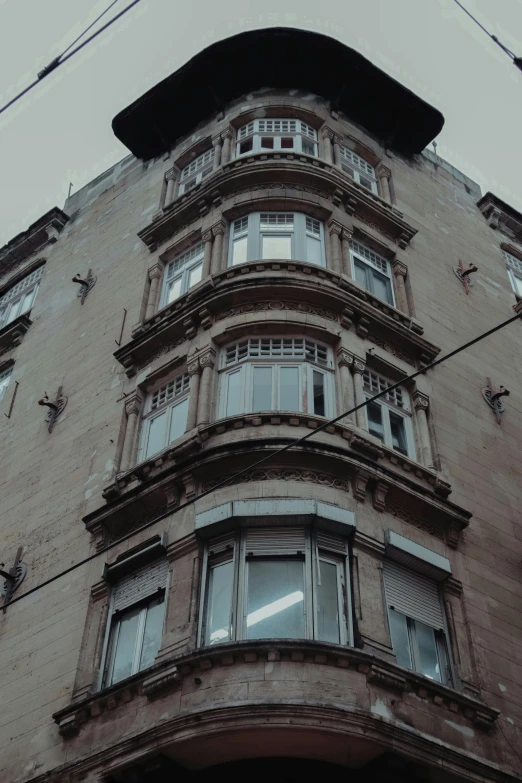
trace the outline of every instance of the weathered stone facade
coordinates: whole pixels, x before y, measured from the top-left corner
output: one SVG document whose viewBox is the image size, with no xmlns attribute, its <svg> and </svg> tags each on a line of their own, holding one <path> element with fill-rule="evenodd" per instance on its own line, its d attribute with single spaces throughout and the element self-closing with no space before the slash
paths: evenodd
<svg viewBox="0 0 522 783">
<path fill-rule="evenodd" d="M 0 374 L 11 370 L 1 405 L 0 488 L 3 562 L 9 570 L 20 546 L 27 574 L 0 620 L 0 661 L 2 665 L 1 779 L 7 783 L 172 779 L 234 760 L 282 757 L 313 760 L 406 780 L 501 782 L 521 779 L 522 673 L 520 660 L 522 620 L 517 602 L 522 594 L 520 336 L 518 321 L 405 386 L 394 413 L 382 433 L 372 435 L 363 409 L 315 433 L 325 421 L 366 400 L 372 375 L 395 383 L 510 316 L 516 299 L 501 250 L 522 262 L 522 217 L 490 194 L 482 198 L 477 185 L 430 152 L 406 156 L 319 95 L 267 86 L 206 112 L 207 118 L 157 158 L 144 162 L 130 155 L 0 250 L 0 297 L 46 263 L 33 304 L 0 328 Z M 244 638 L 237 627 L 231 640 L 206 646 L 203 627 L 212 537 L 265 526 L 310 531 L 314 542 L 321 531 L 346 541 L 342 644 L 325 641 L 309 619 L 305 638 Z M 398 664 L 391 637 L 382 571 L 395 556 L 391 540 L 409 541 L 408 565 L 428 573 L 427 562 L 450 563 L 445 574 L 430 565 L 440 590 L 449 673 L 441 682 Z M 152 665 L 106 685 L 115 583 L 159 555 L 169 561 L 161 645 Z M 268 409 L 246 400 L 232 413 L 226 392 L 227 348 L 243 340 L 309 341 L 305 359 L 323 379 L 321 403 L 312 402 L 312 383 L 303 369 L 297 409 L 284 410 L 279 386 Z M 248 227 L 249 256 L 238 262 L 232 254 L 236 221 L 258 214 L 306 215 L 323 250 L 320 262 L 297 255 L 297 221 L 289 256 L 253 251 L 252 228 Z M 185 402 L 186 429 L 156 451 L 147 445 L 154 409 L 150 394 L 157 392 Z M 166 299 L 166 280 L 178 257 L 201 243 L 201 280 Z M 304 153 L 290 125 L 256 127 L 245 138 L 266 135 L 265 149 L 240 152 L 240 129 L 262 118 L 303 122 L 315 148 Z M 356 277 L 353 242 L 376 255 L 388 300 Z M 512 391 L 499 422 L 481 394 L 488 380 Z M 52 404 L 60 388 L 67 403 L 50 427 L 38 402 L 46 392 Z M 312 438 L 258 466 L 253 463 L 311 431 Z M 468 294 L 455 272 L 460 260 L 464 269 L 477 265 Z M 186 169 L 209 149 L 210 171 Z M 315 606 L 318 584 L 312 575 L 307 600 Z M 251 366 L 256 352 L 237 358 L 237 367 Z M 90 269 L 92 286 L 80 289 L 70 278 L 86 279 Z M 90 560 L 62 577 L 60 573 L 90 556 Z M 354 155 L 355 175 L 342 167 Z M 278 145 L 285 133 L 295 146 Z M 181 188 L 193 173 L 199 181 Z"/>
</svg>

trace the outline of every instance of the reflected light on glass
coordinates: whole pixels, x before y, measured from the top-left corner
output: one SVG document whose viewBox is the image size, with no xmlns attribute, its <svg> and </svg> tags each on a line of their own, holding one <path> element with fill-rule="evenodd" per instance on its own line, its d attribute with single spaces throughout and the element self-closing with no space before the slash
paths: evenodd
<svg viewBox="0 0 522 783">
<path fill-rule="evenodd" d="M 291 606 L 302 601 L 303 601 L 304 595 L 302 591 L 296 591 L 263 607 L 251 613 L 247 617 L 247 628 L 259 622 L 278 613 Z"/>
</svg>

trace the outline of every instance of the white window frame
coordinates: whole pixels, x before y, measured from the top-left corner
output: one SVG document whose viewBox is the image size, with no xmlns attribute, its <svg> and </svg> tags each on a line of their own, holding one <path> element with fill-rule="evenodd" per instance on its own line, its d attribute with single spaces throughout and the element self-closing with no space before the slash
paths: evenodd
<svg viewBox="0 0 522 783">
<path fill-rule="evenodd" d="M 381 299 L 372 289 L 370 277 L 370 286 L 363 288 L 377 298 L 394 307 L 396 306 L 391 265 L 389 260 L 381 256 L 360 242 L 353 240 L 350 243 L 350 249 L 351 269 L 352 279 L 359 285 L 356 281 L 355 262 L 358 261 L 377 277 L 380 276 L 386 279 L 390 294 L 390 301 Z"/>
<path fill-rule="evenodd" d="M 270 258 L 263 258 L 263 237 L 289 237 L 291 241 L 291 249 L 288 260 L 294 260 L 326 267 L 326 258 L 323 222 L 314 217 L 300 212 L 265 211 L 251 213 L 235 220 L 231 224 L 228 259 L 228 266 L 274 259 Z M 246 261 L 234 261 L 234 243 L 247 237 L 246 254 Z M 313 254 L 309 252 L 309 247 L 314 247 L 319 257 L 319 262 L 311 259 Z"/>
<path fill-rule="evenodd" d="M 351 175 L 353 180 L 365 188 L 378 195 L 378 189 L 375 169 L 361 157 L 345 146 L 341 144 L 340 149 L 340 165 L 342 170 Z"/>
<path fill-rule="evenodd" d="M 294 412 L 316 415 L 314 411 L 313 386 L 313 373 L 318 371 L 324 378 L 324 399 L 325 407 L 324 418 L 332 418 L 336 413 L 335 398 L 335 381 L 332 352 L 329 347 L 317 341 L 302 337 L 267 336 L 236 341 L 222 349 L 218 375 L 218 410 L 219 418 L 263 411 L 253 411 L 254 391 L 254 372 L 257 367 L 272 367 L 272 408 L 265 411 L 279 411 L 280 377 L 280 368 L 298 368 L 298 391 L 299 409 Z M 235 413 L 227 413 L 228 405 L 229 377 L 239 373 L 239 385 L 240 389 L 239 408 Z M 237 358 L 228 362 L 228 356 L 236 348 Z M 315 346 L 314 356 L 307 350 L 306 346 Z"/>
<path fill-rule="evenodd" d="M 228 638 L 222 642 L 248 640 L 247 626 L 248 588 L 248 564 L 254 560 L 265 561 L 289 560 L 303 562 L 304 606 L 304 638 L 320 640 L 317 614 L 320 582 L 320 562 L 335 564 L 337 571 L 337 609 L 340 646 L 353 646 L 353 620 L 352 616 L 348 542 L 344 536 L 328 536 L 323 539 L 318 530 L 303 527 L 301 531 L 304 536 L 304 550 L 292 553 L 285 550 L 284 543 L 279 547 L 279 541 L 285 540 L 285 527 L 267 529 L 268 535 L 273 534 L 268 541 L 269 552 L 251 553 L 247 551 L 248 528 L 237 529 L 210 541 L 205 546 L 202 573 L 202 585 L 200 603 L 200 619 L 198 635 L 198 646 L 204 646 L 208 620 L 207 613 L 209 609 L 208 601 L 209 575 L 212 568 L 228 563 L 232 563 L 232 575 L 229 630 Z M 324 542 L 326 538 L 335 539 L 344 546 L 344 553 Z M 216 541 L 216 555 L 212 552 Z M 217 639 L 212 646 L 222 643 Z"/>
<path fill-rule="evenodd" d="M 394 448 L 391 430 L 390 413 L 394 413 L 404 421 L 404 430 L 407 454 L 403 455 L 412 460 L 416 461 L 416 453 L 413 426 L 413 417 L 410 396 L 402 386 L 374 401 L 371 403 L 381 409 L 383 429 L 384 430 L 382 442 L 388 447 L 402 454 L 399 450 Z M 368 400 L 379 391 L 394 383 L 370 368 L 366 368 L 363 374 L 363 388 L 366 399 Z M 366 428 L 369 433 L 368 406 L 365 407 Z M 370 383 L 367 382 L 370 376 Z"/>
<path fill-rule="evenodd" d="M 138 463 L 150 459 L 157 454 L 161 453 L 177 440 L 170 441 L 169 436 L 172 424 L 172 419 L 176 414 L 176 409 L 182 404 L 186 404 L 185 425 L 183 432 L 179 437 L 186 431 L 186 416 L 188 412 L 188 401 L 190 393 L 190 376 L 185 372 L 176 374 L 167 380 L 156 385 L 147 396 L 142 417 L 140 440 L 138 452 Z M 163 429 L 164 437 L 164 445 L 161 449 L 146 456 L 151 426 L 153 421 L 165 414 L 165 425 Z"/>
<path fill-rule="evenodd" d="M 8 289 L 4 294 L 0 296 L 0 328 L 4 327 L 21 315 L 29 312 L 34 304 L 35 299 L 44 270 L 44 264 L 35 269 Z"/>
<path fill-rule="evenodd" d="M 10 379 L 12 372 L 13 367 L 10 367 L 0 372 L 0 400 L 2 400 L 6 392 L 9 385 Z"/>
<path fill-rule="evenodd" d="M 502 253 L 506 266 L 511 286 L 514 292 L 518 297 L 522 298 L 522 260 L 502 248 Z"/>
<path fill-rule="evenodd" d="M 264 118 L 250 121 L 237 130 L 236 157 L 262 152 L 268 153 L 272 152 L 295 153 L 311 155 L 317 157 L 318 152 L 317 131 L 310 125 L 299 119 L 281 118 Z M 283 139 L 293 139 L 292 147 L 285 147 L 281 144 Z M 273 139 L 273 146 L 263 146 L 263 139 Z M 241 149 L 250 139 L 252 143 L 251 148 L 242 152 Z M 312 152 L 307 148 L 312 145 Z"/>
<path fill-rule="evenodd" d="M 201 273 L 195 282 L 191 283 L 191 277 L 195 270 L 200 269 L 202 274 L 204 255 L 204 244 L 199 242 L 186 250 L 170 261 L 165 264 L 159 310 L 167 306 L 183 295 L 201 280 Z M 169 301 L 169 295 L 172 287 L 180 280 L 180 289 L 179 296 Z"/>
<path fill-rule="evenodd" d="M 178 191 L 178 196 L 187 192 L 200 183 L 202 179 L 213 171 L 215 152 L 212 146 L 198 156 L 181 170 L 180 175 Z"/>
</svg>

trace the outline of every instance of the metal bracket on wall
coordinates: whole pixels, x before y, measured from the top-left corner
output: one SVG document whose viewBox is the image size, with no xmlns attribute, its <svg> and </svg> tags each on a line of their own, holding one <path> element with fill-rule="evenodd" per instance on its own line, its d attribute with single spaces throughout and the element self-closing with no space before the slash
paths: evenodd
<svg viewBox="0 0 522 783">
<path fill-rule="evenodd" d="M 58 389 L 56 397 L 54 402 L 51 402 L 46 392 L 42 398 L 38 400 L 38 404 L 50 408 L 44 420 L 49 424 L 48 432 L 51 433 L 55 422 L 67 405 L 68 399 L 65 395 L 62 394 L 62 385 Z"/>
<path fill-rule="evenodd" d="M 454 270 L 455 274 L 463 285 L 465 289 L 466 295 L 468 295 L 470 286 L 473 286 L 473 282 L 469 276 L 471 274 L 479 270 L 473 263 L 468 269 L 465 269 L 463 264 L 459 258 L 458 266 Z"/>
<path fill-rule="evenodd" d="M 3 570 L 4 564 L 0 563 L 0 574 L 4 579 L 3 587 L 0 589 L 0 593 L 3 597 L 4 603 L 3 611 L 6 612 L 6 604 L 10 601 L 13 594 L 23 580 L 26 574 L 26 566 L 20 562 L 22 554 L 23 548 L 19 546 L 13 566 L 7 571 Z"/>
<path fill-rule="evenodd" d="M 498 392 L 494 392 L 489 376 L 486 380 L 488 384 L 481 391 L 484 399 L 488 405 L 493 411 L 495 415 L 497 423 L 501 424 L 501 414 L 505 411 L 504 406 L 500 398 L 503 396 L 509 396 L 510 392 L 501 385 Z"/>
<path fill-rule="evenodd" d="M 79 273 L 72 278 L 72 282 L 78 283 L 81 287 L 76 295 L 81 298 L 81 304 L 83 305 L 86 297 L 95 284 L 97 279 L 92 273 L 90 268 L 85 278 L 80 277 Z"/>
</svg>

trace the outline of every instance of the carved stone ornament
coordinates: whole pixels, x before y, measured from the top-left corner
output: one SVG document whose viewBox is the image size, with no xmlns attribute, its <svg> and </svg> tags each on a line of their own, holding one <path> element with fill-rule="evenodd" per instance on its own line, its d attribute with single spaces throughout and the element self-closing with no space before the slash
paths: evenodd
<svg viewBox="0 0 522 783">
<path fill-rule="evenodd" d="M 509 396 L 510 392 L 500 385 L 498 392 L 494 392 L 489 376 L 487 379 L 487 385 L 481 389 L 482 395 L 488 406 L 494 411 L 497 423 L 501 424 L 501 415 L 505 409 L 501 399 L 502 396 Z"/>
<path fill-rule="evenodd" d="M 309 483 L 313 483 L 349 492 L 349 482 L 338 478 L 330 474 L 317 471 L 313 471 L 301 469 L 276 469 L 254 470 L 242 475 L 230 482 L 230 484 L 271 480 L 295 481 Z M 211 490 L 218 484 L 224 481 L 226 477 L 222 477 L 203 484 L 202 491 Z"/>
<path fill-rule="evenodd" d="M 423 410 L 427 411 L 429 406 L 429 400 L 427 396 L 417 390 L 413 395 L 413 405 L 415 410 L 423 409 Z"/>
<path fill-rule="evenodd" d="M 400 263 L 396 262 L 397 263 L 394 263 L 392 268 L 393 270 L 393 274 L 396 276 L 406 277 L 407 273 L 407 267 Z"/>
</svg>

